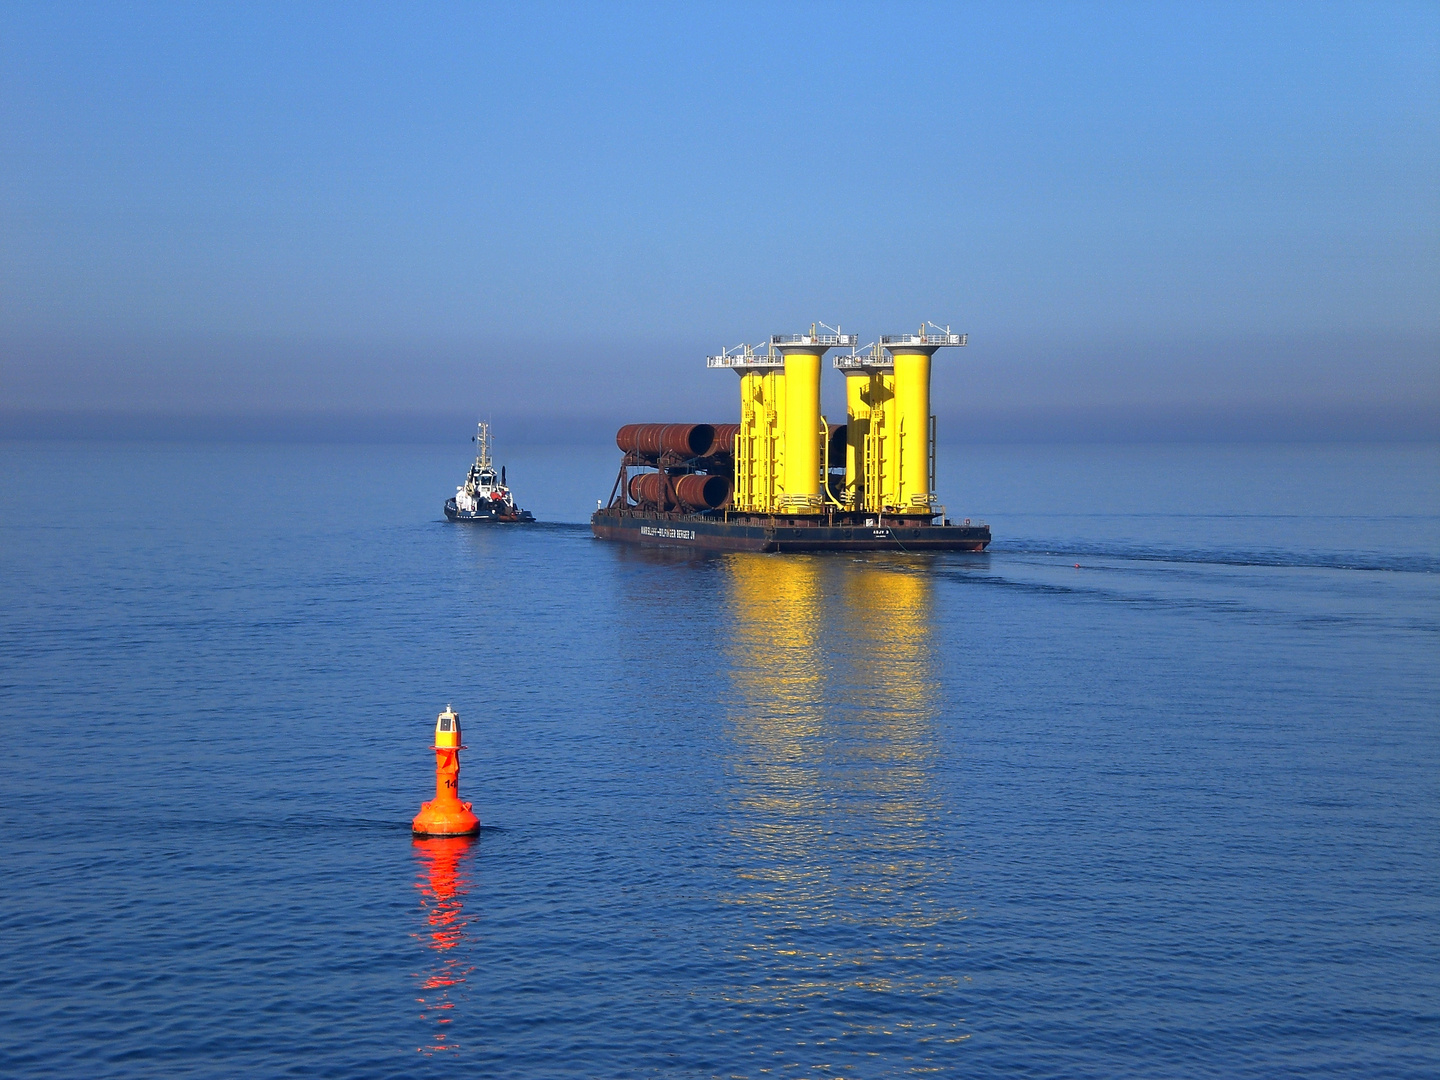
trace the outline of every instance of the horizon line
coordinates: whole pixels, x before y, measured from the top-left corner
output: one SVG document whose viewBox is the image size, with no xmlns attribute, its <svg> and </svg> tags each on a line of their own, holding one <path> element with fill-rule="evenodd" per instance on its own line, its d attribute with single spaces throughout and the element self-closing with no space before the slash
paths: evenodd
<svg viewBox="0 0 1440 1080">
<path fill-rule="evenodd" d="M 1078 406 L 944 411 L 937 414 L 938 443 L 1331 443 L 1344 442 L 1421 443 L 1440 442 L 1440 407 L 1429 404 L 1385 407 L 1359 404 L 1351 406 L 1295 406 L 1284 409 L 1254 406 Z M 471 434 L 476 420 L 473 413 L 435 410 L 113 409 L 0 408 L 0 441 L 73 441 L 98 438 L 127 442 L 386 443 L 443 444 Z M 578 444 L 612 440 L 617 427 L 638 418 L 600 413 L 584 415 L 538 415 L 503 411 L 490 417 L 510 444 Z M 720 419 L 676 419 L 669 422 L 734 422 Z M 658 418 L 640 417 L 637 422 L 666 422 Z"/>
</svg>

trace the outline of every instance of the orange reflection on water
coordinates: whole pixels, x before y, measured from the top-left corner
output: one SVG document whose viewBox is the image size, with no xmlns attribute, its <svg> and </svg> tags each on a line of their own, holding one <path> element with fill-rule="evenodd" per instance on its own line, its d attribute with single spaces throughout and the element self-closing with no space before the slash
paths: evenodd
<svg viewBox="0 0 1440 1080">
<path fill-rule="evenodd" d="M 452 1027 L 466 979 L 474 967 L 469 963 L 466 928 L 473 917 L 464 911 L 464 901 L 471 884 L 467 871 L 468 854 L 476 841 L 474 837 L 446 837 L 442 838 L 417 838 L 411 841 L 421 867 L 415 884 L 428 922 L 428 932 L 414 934 L 436 953 L 430 970 L 416 975 L 421 980 L 421 1018 L 436 1025 L 432 1042 L 418 1049 L 425 1054 L 457 1050 Z"/>
</svg>

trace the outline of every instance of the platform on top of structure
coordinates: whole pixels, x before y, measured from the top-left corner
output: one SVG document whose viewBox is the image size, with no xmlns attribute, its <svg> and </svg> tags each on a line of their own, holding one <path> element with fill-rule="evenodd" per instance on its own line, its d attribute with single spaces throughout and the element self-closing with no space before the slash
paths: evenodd
<svg viewBox="0 0 1440 1080">
<path fill-rule="evenodd" d="M 853 347 L 858 341 L 858 335 L 835 332 L 831 334 L 811 334 L 771 335 L 769 344 L 773 347 L 817 347 L 826 349 L 837 347 Z"/>
<path fill-rule="evenodd" d="M 882 347 L 893 350 L 898 347 L 911 346 L 930 347 L 963 346 L 967 344 L 968 334 L 954 334 L 947 331 L 942 333 L 930 333 L 891 335 L 882 336 L 879 343 Z"/>
<path fill-rule="evenodd" d="M 894 362 L 893 357 L 877 344 L 870 344 L 864 351 L 839 354 L 834 357 L 833 366 L 837 371 L 865 371 L 884 368 L 893 368 Z"/>
<path fill-rule="evenodd" d="M 757 347 L 743 344 L 729 349 L 723 349 L 719 355 L 706 356 L 707 368 L 758 369 L 782 369 L 784 365 L 784 355 L 767 350 L 756 351 Z"/>
</svg>

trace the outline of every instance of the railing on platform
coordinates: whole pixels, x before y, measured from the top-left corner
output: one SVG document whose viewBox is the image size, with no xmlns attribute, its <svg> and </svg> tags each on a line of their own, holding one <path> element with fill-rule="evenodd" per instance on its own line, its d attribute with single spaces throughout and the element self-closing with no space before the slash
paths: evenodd
<svg viewBox="0 0 1440 1080">
<path fill-rule="evenodd" d="M 858 340 L 858 336 L 853 334 L 835 334 L 795 335 L 771 335 L 770 340 L 771 346 L 802 346 L 809 345 L 820 346 L 825 348 L 854 346 Z"/>
<path fill-rule="evenodd" d="M 962 347 L 967 344 L 968 334 L 934 333 L 921 334 L 888 335 L 880 337 L 880 344 L 887 349 L 906 346 L 957 346 Z"/>
</svg>

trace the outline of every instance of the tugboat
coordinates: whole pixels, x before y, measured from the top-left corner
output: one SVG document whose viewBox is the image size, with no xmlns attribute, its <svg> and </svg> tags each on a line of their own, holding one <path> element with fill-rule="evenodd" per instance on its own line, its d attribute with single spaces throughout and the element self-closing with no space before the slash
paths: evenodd
<svg viewBox="0 0 1440 1080">
<path fill-rule="evenodd" d="M 465 484 L 457 488 L 456 495 L 447 501 L 444 508 L 445 515 L 451 522 L 526 523 L 536 521 L 532 513 L 517 506 L 506 483 L 503 465 L 498 476 L 491 461 L 491 442 L 488 422 L 478 422 L 477 434 L 472 438 L 477 444 L 477 456 L 469 470 Z"/>
</svg>

